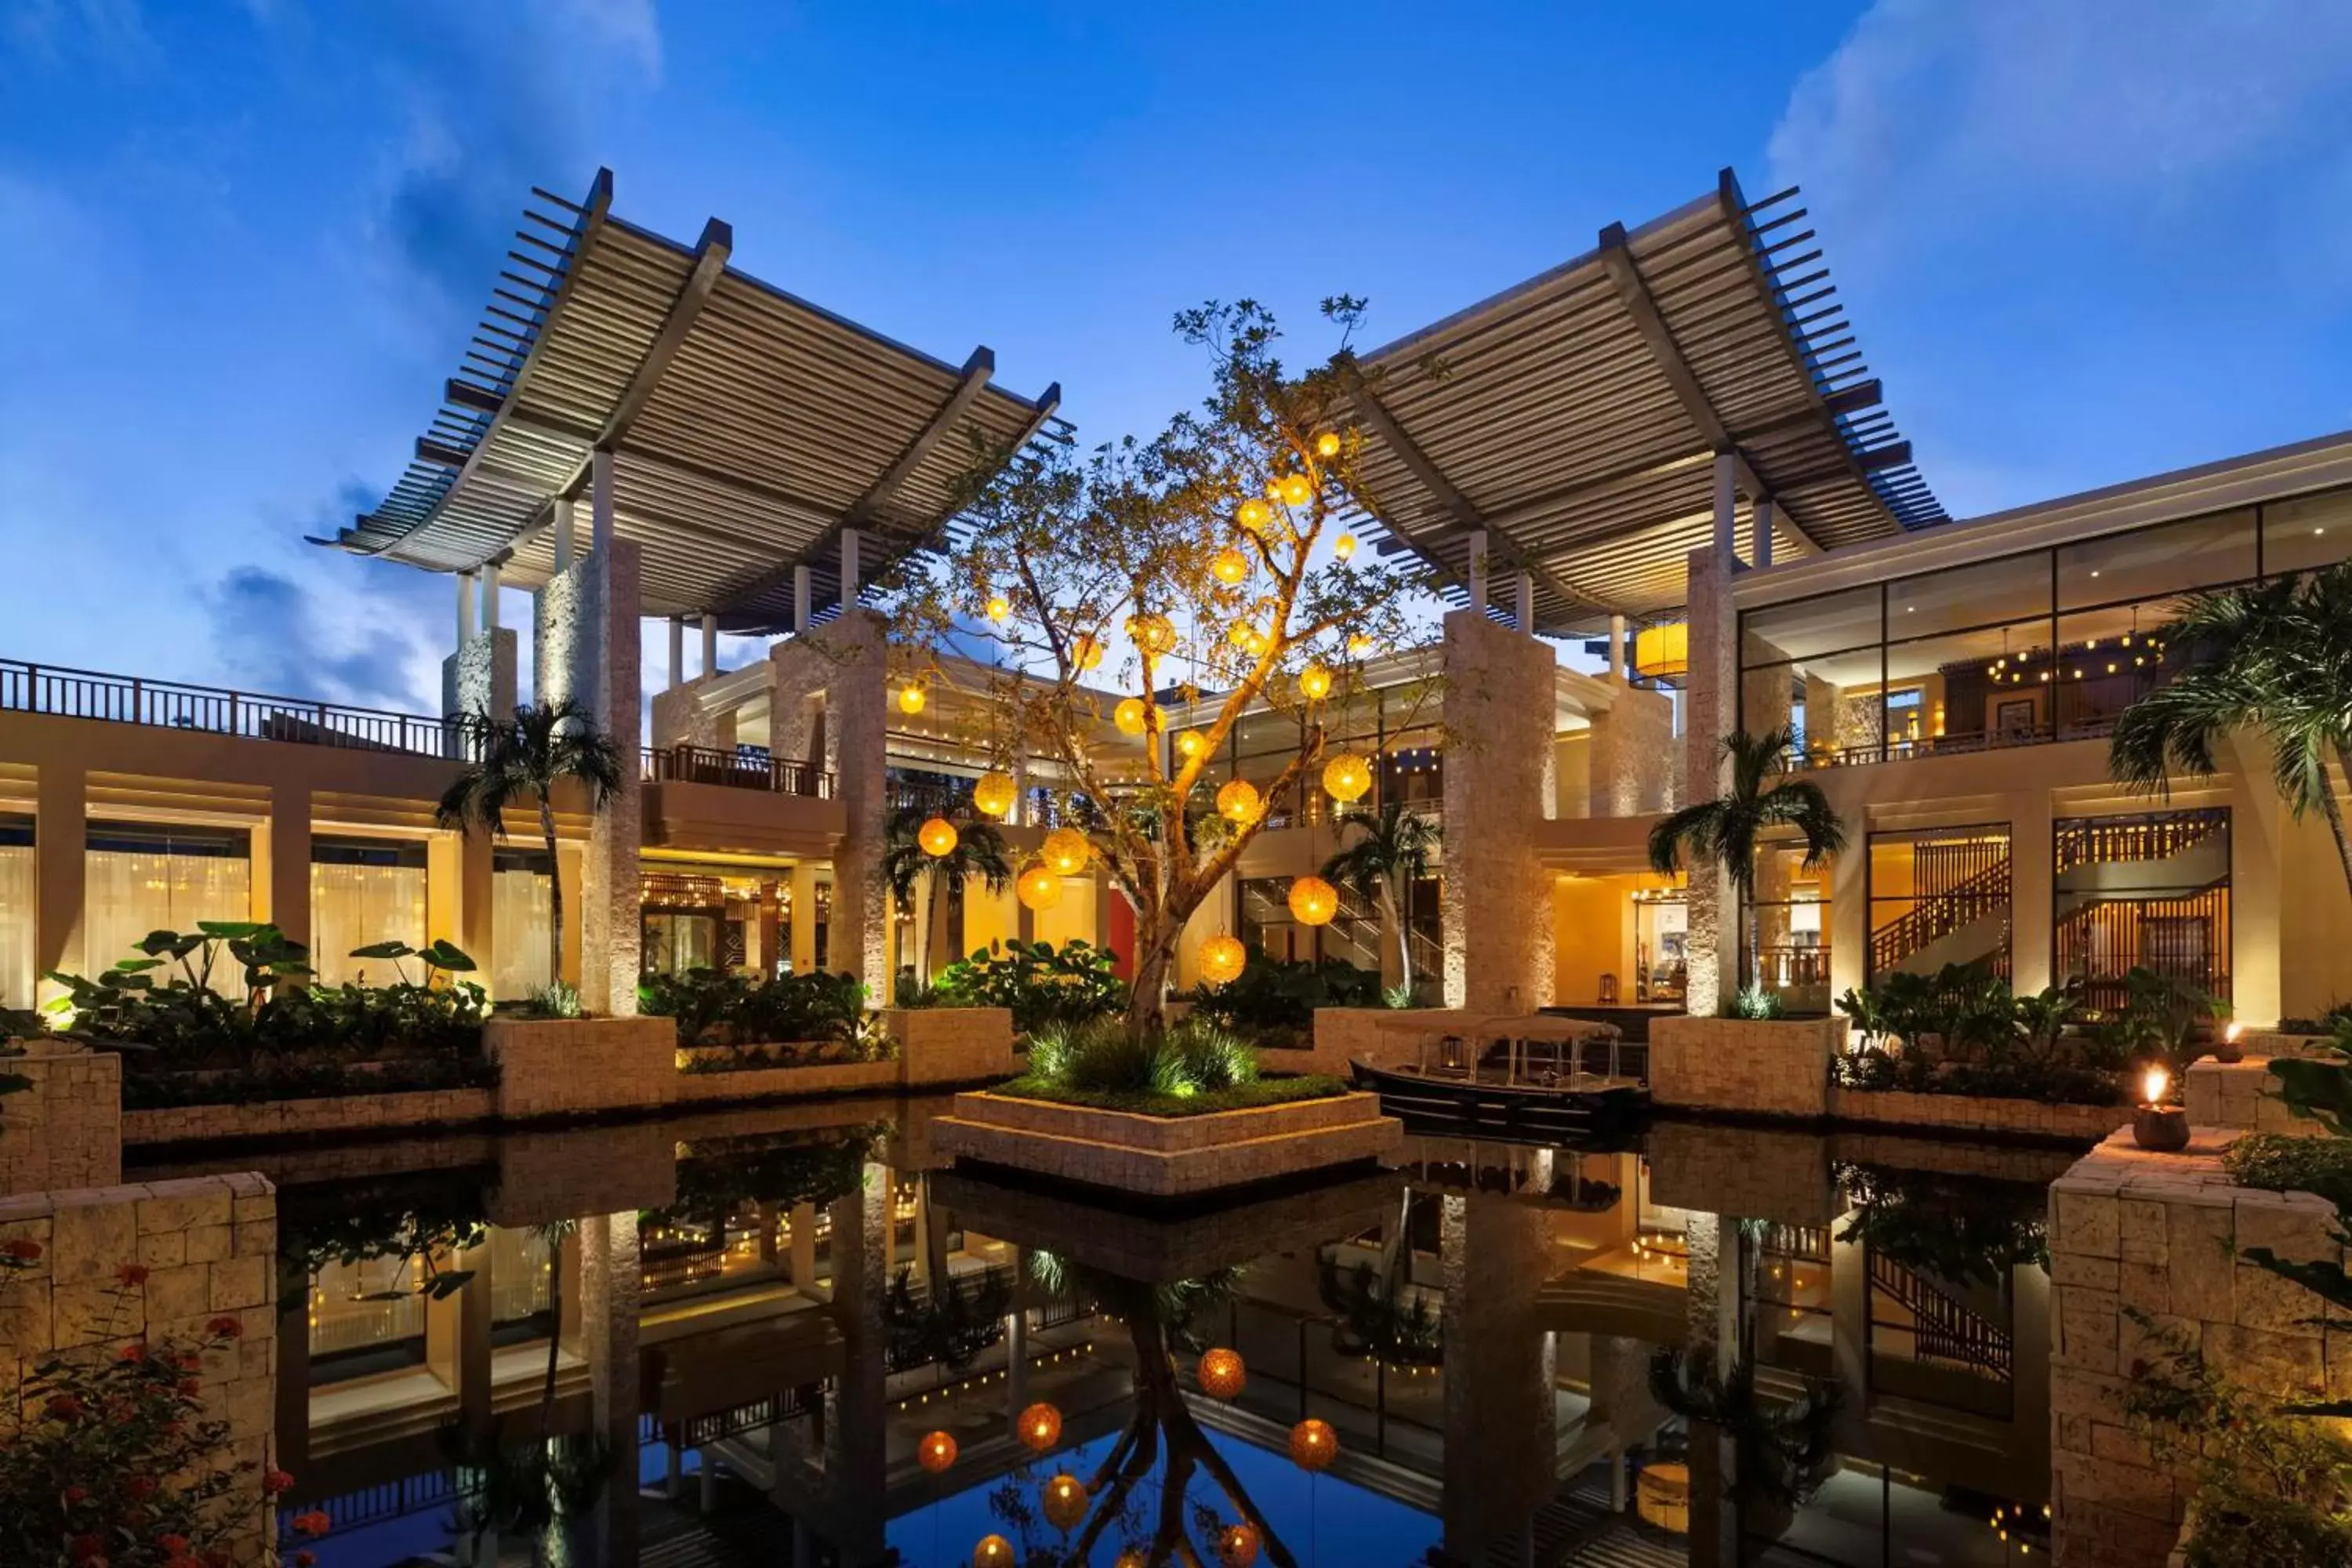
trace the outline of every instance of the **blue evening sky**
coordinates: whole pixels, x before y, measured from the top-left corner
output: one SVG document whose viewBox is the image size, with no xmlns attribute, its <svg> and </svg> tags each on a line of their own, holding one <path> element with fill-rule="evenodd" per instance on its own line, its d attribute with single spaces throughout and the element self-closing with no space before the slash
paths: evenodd
<svg viewBox="0 0 2352 1568">
<path fill-rule="evenodd" d="M 394 479 L 471 331 L 530 184 L 577 194 L 608 163 L 621 215 L 688 238 L 711 214 L 735 225 L 737 265 L 952 361 L 984 341 L 1017 391 L 1059 380 L 1085 437 L 1149 429 L 1198 395 L 1197 364 L 1166 331 L 1170 311 L 1209 296 L 1256 295 L 1284 313 L 1304 354 L 1328 345 L 1311 306 L 1331 290 L 1370 295 L 1374 342 L 1400 334 L 1702 193 L 1729 163 L 1753 195 L 1800 182 L 1895 416 L 1948 509 L 1964 516 L 2352 426 L 2352 10 L 2336 0 L 1798 0 L 1776 5 L 1461 5 L 694 4 L 646 0 L 0 0 L 0 656 L 433 711 L 453 617 L 446 581 L 309 548 Z"/>
</svg>

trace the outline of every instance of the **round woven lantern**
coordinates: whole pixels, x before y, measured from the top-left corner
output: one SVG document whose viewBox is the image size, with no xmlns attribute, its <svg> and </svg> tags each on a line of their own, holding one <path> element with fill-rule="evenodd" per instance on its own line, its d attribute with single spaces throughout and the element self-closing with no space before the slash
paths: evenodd
<svg viewBox="0 0 2352 1568">
<path fill-rule="evenodd" d="M 1254 785 L 1246 780 L 1235 779 L 1225 784 L 1218 791 L 1215 797 L 1216 810 L 1228 821 L 1237 824 L 1245 824 L 1253 820 L 1260 814 L 1261 803 L 1259 793 Z"/>
<path fill-rule="evenodd" d="M 1314 489 L 1312 483 L 1305 475 L 1293 473 L 1281 479 L 1281 499 L 1287 506 L 1299 507 L 1306 505 L 1313 496 Z"/>
<path fill-rule="evenodd" d="M 1310 1472 L 1326 1469 L 1338 1458 L 1339 1443 L 1334 1428 L 1320 1419 L 1310 1418 L 1297 1423 L 1289 1433 L 1288 1451 L 1295 1464 Z"/>
<path fill-rule="evenodd" d="M 1091 671 L 1100 666 L 1105 656 L 1104 649 L 1099 640 L 1089 634 L 1080 634 L 1072 639 L 1070 648 L 1072 663 L 1081 671 Z"/>
<path fill-rule="evenodd" d="M 1198 962 L 1202 978 L 1205 984 L 1218 985 L 1229 983 L 1242 974 L 1246 963 L 1246 947 L 1237 939 L 1229 935 L 1219 935 L 1204 940 L 1198 950 Z"/>
<path fill-rule="evenodd" d="M 1074 827 L 1060 827 L 1050 832 L 1044 841 L 1041 850 L 1045 862 L 1056 873 L 1063 876 L 1074 876 L 1085 870 L 1091 857 L 1092 847 L 1085 833 Z"/>
<path fill-rule="evenodd" d="M 1200 754 L 1206 745 L 1205 736 L 1196 731 L 1186 731 L 1176 736 L 1176 745 L 1179 752 L 1188 759 Z"/>
<path fill-rule="evenodd" d="M 919 1464 L 927 1473 L 937 1474 L 942 1473 L 953 1466 L 959 1454 L 959 1447 L 954 1436 L 943 1430 L 934 1430 L 921 1438 L 918 1447 Z"/>
<path fill-rule="evenodd" d="M 921 824 L 917 836 L 919 845 L 925 853 L 934 858 L 943 858 L 954 850 L 959 841 L 958 830 L 943 817 L 935 815 Z"/>
<path fill-rule="evenodd" d="M 1021 1442 L 1033 1451 L 1042 1453 L 1055 1447 L 1061 1435 L 1063 1423 L 1060 1412 L 1051 1403 L 1038 1402 L 1023 1410 L 1017 1419 L 1016 1431 Z"/>
<path fill-rule="evenodd" d="M 1335 431 L 1325 431 L 1318 435 L 1316 441 L 1316 449 L 1318 456 L 1327 459 L 1339 456 L 1341 449 L 1341 437 Z"/>
<path fill-rule="evenodd" d="M 1217 581 L 1229 586 L 1236 586 L 1246 581 L 1252 573 L 1248 558 L 1239 551 L 1230 547 L 1221 548 L 1212 561 L 1210 570 L 1212 574 Z"/>
<path fill-rule="evenodd" d="M 975 784 L 972 797 L 974 807 L 990 817 L 1001 819 L 1008 815 L 1017 797 L 1017 785 L 1011 774 L 999 771 L 991 771 L 982 774 Z"/>
<path fill-rule="evenodd" d="M 1265 500 L 1254 497 L 1244 500 L 1237 509 L 1236 521 L 1241 529 L 1256 534 L 1264 531 L 1272 516 L 1271 509 Z"/>
<path fill-rule="evenodd" d="M 1220 1563 L 1225 1568 L 1251 1568 L 1259 1555 L 1260 1541 L 1256 1530 L 1245 1523 L 1235 1523 L 1223 1530 L 1217 1537 L 1216 1552 Z"/>
<path fill-rule="evenodd" d="M 1287 905 L 1295 919 L 1304 925 L 1319 926 L 1328 924 L 1335 918 L 1339 906 L 1339 896 L 1335 888 L 1320 877 L 1308 874 L 1294 879 L 1288 891 Z"/>
<path fill-rule="evenodd" d="M 1212 1348 L 1202 1355 L 1196 1369 L 1196 1377 L 1202 1390 L 1215 1399 L 1229 1400 L 1237 1396 L 1246 1384 L 1246 1370 L 1243 1359 L 1238 1352 L 1229 1348 Z"/>
<path fill-rule="evenodd" d="M 903 713 L 913 715 L 922 713 L 927 704 L 927 695 L 921 685 L 911 683 L 902 687 L 898 698 L 898 703 Z"/>
<path fill-rule="evenodd" d="M 1140 699 L 1130 697 L 1120 700 L 1115 708 L 1113 716 L 1115 727 L 1122 733 L 1132 736 L 1142 734 L 1146 727 L 1148 711 L 1145 704 Z"/>
<path fill-rule="evenodd" d="M 1089 1500 L 1087 1487 L 1076 1478 L 1065 1472 L 1051 1477 L 1043 1486 L 1041 1506 L 1044 1516 L 1055 1529 L 1066 1532 L 1085 1520 Z"/>
<path fill-rule="evenodd" d="M 1336 558 L 1343 563 L 1349 560 L 1356 552 L 1358 545 L 1357 537 L 1349 532 L 1342 532 L 1335 539 L 1333 548 Z"/>
<path fill-rule="evenodd" d="M 1322 775 L 1323 787 L 1332 797 L 1344 803 L 1351 803 L 1360 798 L 1370 791 L 1372 782 L 1370 766 L 1364 758 L 1354 753 L 1342 753 L 1328 763 Z"/>
<path fill-rule="evenodd" d="M 1011 1568 L 1017 1561 L 1014 1549 L 1010 1542 L 1003 1535 L 992 1534 L 982 1538 L 974 1550 L 971 1561 L 974 1568 Z"/>
<path fill-rule="evenodd" d="M 1023 906 L 1034 911 L 1050 910 L 1057 905 L 1061 895 L 1061 879 L 1051 868 L 1042 863 L 1033 863 L 1019 874 L 1015 886 L 1016 897 Z"/>
<path fill-rule="evenodd" d="M 1012 610 L 1011 601 L 1005 596 L 1000 594 L 991 595 L 985 603 L 984 613 L 991 621 L 1001 624 L 1010 616 Z"/>
<path fill-rule="evenodd" d="M 1146 612 L 1130 617 L 1127 623 L 1127 629 L 1131 639 L 1140 650 L 1154 657 L 1164 655 L 1174 647 L 1177 637 L 1172 624 L 1165 616 Z"/>
<path fill-rule="evenodd" d="M 1308 663 L 1298 675 L 1298 687 L 1301 694 L 1309 700 L 1320 700 L 1328 695 L 1333 681 L 1329 670 L 1318 663 Z"/>
</svg>

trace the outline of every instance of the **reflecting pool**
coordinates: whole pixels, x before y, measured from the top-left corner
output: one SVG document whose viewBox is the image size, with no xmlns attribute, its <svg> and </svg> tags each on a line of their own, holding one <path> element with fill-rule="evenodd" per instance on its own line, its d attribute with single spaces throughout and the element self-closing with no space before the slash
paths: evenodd
<svg viewBox="0 0 2352 1568">
<path fill-rule="evenodd" d="M 149 1164 L 129 1179 L 258 1168 L 279 1185 L 278 1455 L 297 1479 L 283 1516 L 310 1515 L 320 1568 L 353 1568 L 428 1556 L 664 1563 L 1543 1564 L 1786 1563 L 1999 1565 L 2046 1556 L 2049 1442 L 2044 1188 L 2071 1161 L 2065 1152 L 1662 1121 L 1616 1147 L 1575 1149 L 1417 1132 L 1395 1163 L 1208 1209 L 1149 1216 L 939 1158 L 928 1131 L 941 1104 L 879 1099 L 501 1136 L 466 1134 Z"/>
</svg>

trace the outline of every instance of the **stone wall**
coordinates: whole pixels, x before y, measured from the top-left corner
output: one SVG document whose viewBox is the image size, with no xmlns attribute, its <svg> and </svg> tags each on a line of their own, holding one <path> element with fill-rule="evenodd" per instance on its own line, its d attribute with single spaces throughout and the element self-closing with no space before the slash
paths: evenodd
<svg viewBox="0 0 2352 1568">
<path fill-rule="evenodd" d="M 1370 1161 L 1402 1145 L 1402 1123 L 1381 1114 L 1375 1095 L 1352 1094 L 1190 1117 L 1160 1117 L 984 1094 L 958 1095 L 952 1115 L 935 1119 L 931 1130 L 942 1152 L 1073 1183 L 1150 1197 L 1175 1198 L 1272 1181 L 1315 1170 Z"/>
<path fill-rule="evenodd" d="M 121 1114 L 121 1138 L 129 1145 L 146 1145 L 411 1128 L 450 1127 L 493 1120 L 498 1113 L 498 1090 L 487 1087 L 131 1110 Z"/>
<path fill-rule="evenodd" d="M 879 872 L 887 827 L 887 735 L 889 704 L 886 627 L 878 616 L 854 609 L 831 624 L 780 642 L 772 648 L 771 747 L 777 758 L 817 762 L 835 773 L 836 797 L 845 807 L 845 834 L 835 858 L 827 970 L 852 973 L 881 990 L 887 988 L 888 898 Z M 819 713 L 824 726 L 821 748 L 814 730 Z"/>
<path fill-rule="evenodd" d="M 110 1187 L 121 1178 L 121 1057 L 112 1053 L 89 1053 L 37 1043 L 26 1056 L 0 1058 L 0 1073 L 13 1073 L 32 1080 L 29 1089 L 0 1096 L 0 1194 L 81 1187 Z"/>
<path fill-rule="evenodd" d="M 1679 794 L 1679 761 L 1675 748 L 1673 704 L 1665 693 L 1634 687 L 1621 678 L 1612 678 L 1612 700 L 1610 707 L 1593 713 L 1591 720 L 1589 815 L 1595 817 L 1622 817 L 1675 810 Z"/>
<path fill-rule="evenodd" d="M 268 1182 L 253 1173 L 16 1195 L 0 1200 L 0 1243 L 28 1240 L 42 1249 L 28 1269 L 11 1274 L 0 1299 L 0 1377 L 14 1389 L 31 1365 L 57 1352 L 110 1355 L 122 1343 L 160 1339 L 202 1342 L 215 1318 L 235 1319 L 240 1332 L 226 1349 L 207 1353 L 198 1375 L 206 1415 L 229 1425 L 227 1461 L 250 1466 L 225 1501 L 226 1548 L 239 1565 L 274 1562 L 274 1514 L 262 1490 L 262 1473 L 270 1462 L 276 1389 L 276 1197 Z M 126 1287 L 118 1271 L 133 1263 L 148 1269 L 144 1281 Z"/>
<path fill-rule="evenodd" d="M 1830 1113 L 1841 1123 L 1876 1123 L 1897 1127 L 1969 1131 L 1995 1136 L 2070 1141 L 2085 1144 L 2098 1142 L 2132 1121 L 2135 1109 L 2129 1105 L 2101 1106 L 2044 1102 L 2023 1099 L 1850 1089 L 1833 1086 L 1830 1092 Z"/>
<path fill-rule="evenodd" d="M 2317 1299 L 2239 1258 L 2244 1248 L 2267 1246 L 2286 1258 L 2342 1264 L 2342 1250 L 2329 1237 L 2334 1210 L 2317 1196 L 2237 1188 L 2222 1172 L 2219 1157 L 2236 1131 L 2200 1127 L 2184 1153 L 2157 1154 L 2137 1148 L 2128 1131 L 2115 1134 L 2053 1184 L 2052 1191 L 2052 1378 L 2053 1552 L 2061 1568 L 2150 1568 L 2164 1562 L 2176 1539 L 2192 1486 L 2160 1465 L 2125 1426 L 2119 1402 L 2135 1362 L 2147 1354 L 2142 1329 L 2125 1314 L 2134 1309 L 2197 1346 L 2218 1373 L 2258 1393 L 2287 1397 L 2352 1395 L 2352 1331 L 2305 1322 L 2320 1313 Z"/>
<path fill-rule="evenodd" d="M 1689 556 L 1687 602 L 1688 667 L 1684 700 L 1683 804 L 1717 799 L 1727 782 L 1727 766 L 1721 752 L 1721 738 L 1737 727 L 1738 710 L 1736 615 L 1731 599 L 1728 562 L 1710 546 L 1693 551 Z M 1695 1015 L 1713 1015 L 1724 995 L 1738 988 L 1734 968 L 1736 910 L 1727 872 L 1717 864 L 1687 865 L 1687 1007 Z"/>
<path fill-rule="evenodd" d="M 471 713 L 505 717 L 512 711 L 517 699 L 518 638 L 513 629 L 504 627 L 479 633 L 464 642 L 443 664 L 443 715 Z M 450 756 L 462 756 L 458 734 L 452 730 Z"/>
<path fill-rule="evenodd" d="M 965 1086 L 1012 1077 L 1015 1070 L 1011 1013 L 1002 1008 L 884 1009 L 883 1023 L 897 1046 L 900 1082 L 909 1089 Z"/>
<path fill-rule="evenodd" d="M 2190 1124 L 2309 1137 L 2323 1131 L 2315 1121 L 2294 1116 L 2278 1097 L 2280 1085 L 2270 1072 L 2268 1058 L 2250 1056 L 2238 1062 L 2226 1064 L 2208 1059 L 2191 1064 L 2183 1082 L 2183 1099 Z"/>
<path fill-rule="evenodd" d="M 667 1017 L 571 1020 L 491 1019 L 481 1031 L 484 1054 L 499 1068 L 499 1115 L 514 1120 L 592 1114 L 664 1105 L 670 1098 L 670 1085 L 677 1077 L 675 1021 Z"/>
<path fill-rule="evenodd" d="M 1502 626 L 1475 608 L 1450 612 L 1444 616 L 1443 648 L 1446 730 L 1443 780 L 1444 875 L 1441 890 L 1444 1000 L 1448 1005 L 1499 1012 L 1530 1011 L 1553 996 L 1553 932 L 1549 879 L 1537 860 L 1532 842 L 1549 805 L 1549 770 L 1553 758 L 1555 655 L 1549 644 Z"/>
<path fill-rule="evenodd" d="M 1652 1022 L 1650 1078 L 1654 1100 L 1658 1104 L 1747 1114 L 1820 1119 L 1830 1114 L 1828 1071 L 1831 1059 L 1844 1051 L 1849 1022 L 1844 1018 L 1775 1021 L 1686 1016 L 1657 1018 Z"/>
</svg>

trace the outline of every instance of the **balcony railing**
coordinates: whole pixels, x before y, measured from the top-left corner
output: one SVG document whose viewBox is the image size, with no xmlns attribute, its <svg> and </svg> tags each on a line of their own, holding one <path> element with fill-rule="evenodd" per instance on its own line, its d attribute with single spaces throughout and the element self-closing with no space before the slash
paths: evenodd
<svg viewBox="0 0 2352 1568">
<path fill-rule="evenodd" d="M 644 749 L 642 778 L 645 783 L 682 782 L 767 791 L 772 793 L 829 799 L 835 795 L 835 774 L 803 762 L 782 760 L 754 749 L 732 751 L 683 744 L 666 748 Z"/>
<path fill-rule="evenodd" d="M 442 719 L 0 659 L 0 710 L 232 736 L 439 757 L 451 753 L 451 722 Z"/>
<path fill-rule="evenodd" d="M 1786 764 L 1793 771 L 1896 762 L 2074 741 L 2104 739 L 2112 733 L 2115 721 L 2111 718 L 2062 726 L 2044 726 L 1990 733 L 1977 732 L 1908 740 L 1902 739 L 1842 747 L 1818 746 L 1790 751 Z"/>
</svg>

